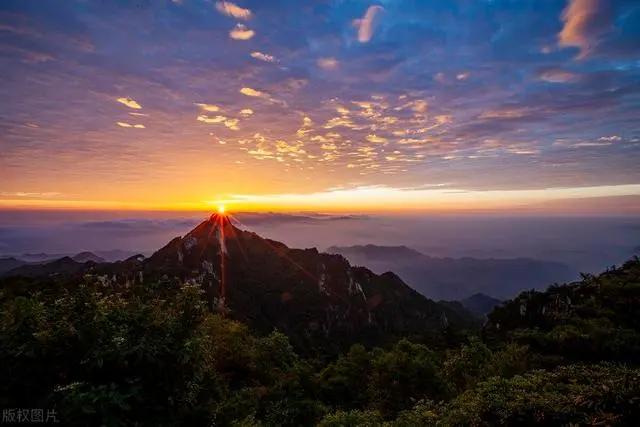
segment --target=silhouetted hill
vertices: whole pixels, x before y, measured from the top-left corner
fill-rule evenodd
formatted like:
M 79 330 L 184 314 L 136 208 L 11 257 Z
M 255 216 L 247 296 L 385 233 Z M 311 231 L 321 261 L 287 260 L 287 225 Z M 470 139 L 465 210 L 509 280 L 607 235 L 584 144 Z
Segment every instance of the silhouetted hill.
M 21 266 L 27 264 L 26 262 L 12 257 L 8 258 L 4 258 L 0 259 L 0 275 L 6 272 Z
M 528 258 L 502 259 L 452 258 L 434 258 L 404 246 L 387 246 L 366 245 L 366 246 L 330 247 L 327 252 L 344 255 L 353 264 L 366 266 L 375 272 L 394 271 L 410 285 L 424 295 L 437 300 L 461 300 L 477 293 L 481 293 L 497 298 L 511 298 L 524 289 L 547 287 L 549 283 L 562 282 L 575 279 L 575 275 L 567 265 L 551 261 L 545 261 Z
M 493 298 L 481 293 L 477 293 L 461 301 L 462 305 L 471 311 L 483 317 L 492 311 L 495 307 L 500 305 L 503 301 Z
M 609 360 L 624 361 L 637 364 L 640 359 L 640 261 L 635 257 L 620 267 L 611 269 L 597 276 L 584 274 L 582 280 L 564 285 L 554 285 L 543 291 L 527 291 L 495 308 L 488 316 L 485 334 L 503 341 L 510 340 L 530 346 L 532 350 L 543 355 L 541 362 L 545 367 L 550 364 Z
M 5 276 L 12 276 L 35 277 L 46 276 L 69 275 L 76 274 L 83 270 L 87 264 L 77 262 L 70 257 L 62 257 L 62 258 L 52 261 L 40 264 L 25 264 L 4 273 Z

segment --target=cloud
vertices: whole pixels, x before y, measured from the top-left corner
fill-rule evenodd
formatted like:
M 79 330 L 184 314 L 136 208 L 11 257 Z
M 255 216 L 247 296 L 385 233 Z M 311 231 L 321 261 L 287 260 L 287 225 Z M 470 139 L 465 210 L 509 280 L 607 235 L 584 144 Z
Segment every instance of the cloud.
M 412 108 L 413 111 L 421 114 L 426 112 L 428 107 L 428 105 L 427 101 L 423 100 L 418 100 L 413 103 Z
M 322 68 L 329 71 L 337 69 L 339 65 L 339 63 L 335 58 L 329 57 L 324 57 L 326 58 L 322 58 L 318 59 L 317 64 Z
M 117 98 L 117 102 L 121 103 L 132 109 L 142 109 L 142 106 L 137 102 L 131 98 L 127 97 L 123 97 L 121 98 Z
M 467 80 L 470 75 L 470 73 L 468 72 L 461 72 L 456 75 L 456 79 L 459 80 Z
M 612 142 L 610 141 L 600 140 L 602 141 L 584 141 L 576 143 L 571 144 L 568 146 L 574 148 L 591 147 L 595 147 L 608 146 L 612 144 Z
M 212 104 L 198 103 L 194 104 L 199 107 L 204 111 L 209 112 L 216 112 L 220 111 L 220 107 L 217 106 Z
M 248 40 L 254 37 L 255 33 L 254 31 L 248 28 L 242 24 L 238 24 L 229 32 L 230 38 L 237 40 Z
M 564 25 L 561 31 L 558 35 L 558 44 L 562 47 L 576 47 L 581 49 L 577 59 L 582 59 L 588 56 L 593 49 L 601 40 L 604 35 L 610 31 L 613 25 L 613 21 L 612 6 L 613 0 L 570 0 L 569 4 L 563 12 L 561 17 Z
M 0 197 L 8 197 L 31 198 L 52 198 L 58 197 L 62 195 L 62 193 L 56 192 L 0 192 Z
M 434 75 L 434 80 L 439 83 L 443 84 L 446 83 L 447 80 L 445 74 L 442 72 L 438 72 L 438 73 Z
M 257 52 L 253 52 L 250 54 L 253 58 L 261 60 L 267 62 L 276 62 L 276 58 L 273 56 L 259 52 L 255 51 Z
M 268 97 L 268 95 L 263 92 L 260 91 L 252 88 L 246 87 L 244 87 L 240 89 L 240 93 L 241 93 L 247 96 L 254 97 Z
M 232 130 L 239 130 L 239 119 L 230 118 L 221 115 L 213 116 L 213 117 L 203 114 L 198 116 L 197 115 L 197 120 L 204 123 L 211 124 L 222 123 L 228 128 Z
M 217 115 L 219 116 L 210 117 L 206 115 L 199 115 L 198 117 L 197 115 L 197 120 L 206 123 L 222 123 L 226 121 L 228 117 Z
M 383 143 L 387 142 L 387 139 L 383 137 L 378 136 L 374 134 L 370 134 L 372 135 L 367 135 L 366 140 L 372 143 Z
M 481 119 L 511 119 L 525 117 L 529 111 L 525 108 L 521 108 L 519 109 L 492 110 L 483 112 L 479 117 Z
M 613 136 L 604 136 L 600 138 L 599 139 L 599 140 L 604 141 L 619 141 L 622 139 L 621 137 L 616 135 L 611 135 Z
M 539 72 L 538 76 L 541 80 L 552 83 L 574 83 L 580 80 L 581 76 L 577 74 L 567 71 L 559 69 L 552 69 Z
M 237 119 L 228 119 L 224 121 L 225 126 L 230 129 L 233 130 L 239 130 L 239 127 L 237 126 L 239 122 L 239 120 Z
M 124 128 L 134 128 L 143 129 L 146 127 L 142 124 L 131 124 L 126 122 L 122 122 L 118 121 L 120 122 L 116 122 L 117 125 Z
M 366 43 L 370 41 L 374 34 L 375 30 L 379 23 L 380 17 L 380 13 L 385 10 L 383 7 L 376 5 L 369 7 L 362 19 L 358 19 L 353 21 L 354 26 L 358 27 L 358 41 L 362 43 Z
M 183 0 L 181 7 L 150 2 L 149 14 L 169 8 L 171 13 L 137 28 L 132 14 L 116 18 L 111 2 L 97 2 L 95 8 L 64 7 L 54 14 L 31 9 L 15 19 L 0 14 L 0 24 L 25 29 L 6 33 L 21 51 L 7 50 L 0 42 L 0 58 L 7 64 L 4 91 L 7 106 L 0 121 L 0 170 L 12 177 L 14 188 L 31 189 L 34 169 L 42 182 L 61 182 L 54 187 L 79 194 L 78 203 L 100 196 L 78 188 L 76 177 L 93 173 L 90 188 L 102 188 L 109 173 L 144 184 L 165 180 L 168 188 L 177 184 L 177 173 L 201 183 L 200 171 L 208 169 L 211 143 L 226 155 L 217 172 L 226 177 L 242 176 L 257 163 L 249 151 L 273 157 L 258 163 L 266 179 L 244 183 L 226 181 L 220 191 L 231 192 L 240 185 L 255 191 L 309 191 L 353 183 L 409 186 L 422 182 L 450 182 L 482 189 L 611 184 L 640 182 L 637 160 L 640 147 L 635 109 L 640 93 L 636 57 L 640 14 L 630 0 L 613 0 L 615 31 L 595 37 L 587 31 L 594 61 L 571 61 L 581 48 L 559 48 L 558 33 L 577 16 L 567 12 L 567 23 L 558 18 L 569 1 L 465 1 L 461 2 L 323 1 L 321 9 L 303 2 L 267 2 L 232 0 L 235 4 L 252 10 L 252 21 L 216 12 L 216 1 Z M 203 197 L 196 188 L 186 193 L 177 189 L 147 203 L 195 203 Z M 90 36 L 74 22 L 86 22 L 104 22 L 90 33 L 94 53 L 81 52 L 68 40 Z M 241 47 L 227 36 L 238 21 L 257 33 Z M 306 154 L 295 157 L 277 151 L 277 141 L 303 142 Z M 24 63 L 27 51 L 34 50 L 57 59 L 39 64 Z M 366 30 L 367 22 L 358 22 L 358 28 L 345 28 L 354 17 L 372 18 L 370 32 L 362 43 L 355 37 Z M 113 204 L 131 195 L 124 189 L 115 192 Z M 119 28 L 131 28 L 136 37 L 128 38 Z M 595 143 L 591 148 L 575 148 L 570 144 Z M 282 25 L 282 16 L 288 16 L 295 25 Z M 259 132 L 267 139 L 263 144 L 252 136 Z M 598 140 L 619 134 L 621 141 Z M 368 154 L 358 149 L 369 146 L 376 150 Z M 557 140 L 569 141 L 566 145 L 554 145 Z
M 252 17 L 252 13 L 249 9 L 245 9 L 240 7 L 232 2 L 224 1 L 216 1 L 216 8 L 219 12 L 232 17 L 239 19 L 247 20 Z

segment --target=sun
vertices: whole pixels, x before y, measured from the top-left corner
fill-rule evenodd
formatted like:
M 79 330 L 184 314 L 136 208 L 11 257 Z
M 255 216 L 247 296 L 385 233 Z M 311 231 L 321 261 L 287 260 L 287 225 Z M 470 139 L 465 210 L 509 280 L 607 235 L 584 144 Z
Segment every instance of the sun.
M 220 215 L 224 215 L 225 213 L 225 206 L 223 205 L 219 205 L 218 208 L 218 212 Z

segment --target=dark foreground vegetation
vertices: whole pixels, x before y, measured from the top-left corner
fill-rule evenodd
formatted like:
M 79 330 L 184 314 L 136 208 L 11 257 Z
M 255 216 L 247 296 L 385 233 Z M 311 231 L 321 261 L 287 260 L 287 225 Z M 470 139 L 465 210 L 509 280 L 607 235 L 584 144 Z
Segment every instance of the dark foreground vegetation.
M 253 335 L 246 326 L 211 312 L 200 287 L 169 283 L 122 288 L 108 287 L 88 275 L 84 280 L 7 278 L 0 281 L 0 407 L 5 408 L 55 408 L 61 424 L 83 426 L 305 426 L 488 426 L 567 425 L 637 426 L 640 421 L 640 263 L 637 259 L 597 276 L 584 276 L 581 282 L 549 288 L 546 292 L 527 292 L 493 310 L 482 330 L 471 333 L 460 347 L 454 344 L 430 346 L 403 338 L 384 348 L 366 348 L 358 343 L 338 358 L 301 357 L 293 349 L 286 335 L 276 331 L 268 335 Z

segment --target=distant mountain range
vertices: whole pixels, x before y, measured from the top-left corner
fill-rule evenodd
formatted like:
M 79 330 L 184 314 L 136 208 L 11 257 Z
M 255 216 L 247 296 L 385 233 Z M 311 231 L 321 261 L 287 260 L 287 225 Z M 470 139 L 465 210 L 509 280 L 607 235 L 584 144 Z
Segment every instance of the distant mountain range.
M 276 328 L 286 333 L 297 348 L 308 350 L 316 346 L 343 349 L 356 341 L 376 345 L 396 336 L 436 334 L 449 325 L 458 329 L 473 328 L 479 324 L 477 317 L 460 305 L 453 307 L 428 299 L 407 285 L 395 274 L 388 272 L 378 275 L 363 267 L 353 267 L 342 255 L 321 253 L 314 249 L 292 249 L 283 244 L 237 228 L 225 217 L 215 216 L 203 222 L 183 237 L 177 237 L 148 258 L 135 256 L 123 261 L 108 263 L 91 253 L 78 254 L 75 258 L 65 257 L 46 263 L 17 265 L 4 276 L 52 277 L 66 276 L 100 281 L 104 286 L 170 286 L 186 283 L 203 288 L 211 307 L 247 324 L 254 330 L 267 333 Z
M 71 253 L 47 253 L 43 252 L 37 253 L 26 253 L 19 255 L 0 255 L 0 264 L 2 260 L 13 259 L 26 263 L 40 263 L 47 262 L 66 257 L 72 258 L 82 262 L 83 257 L 92 257 L 94 261 L 99 262 L 107 261 L 111 262 L 124 260 L 137 254 L 135 252 L 116 249 L 112 250 L 102 250 L 86 251 L 75 254 Z M 89 259 L 84 260 L 88 261 Z
M 564 282 L 576 279 L 577 274 L 568 266 L 562 263 L 526 258 L 501 259 L 491 258 L 486 259 L 472 258 L 437 258 L 428 256 L 405 246 L 385 246 L 365 245 L 367 246 L 329 247 L 326 252 L 345 256 L 352 264 L 365 266 L 377 273 L 388 271 L 394 271 L 412 287 L 427 297 L 437 300 L 464 300 L 479 292 L 496 299 L 507 299 L 513 297 L 523 290 L 544 288 L 555 282 Z
M 72 256 L 63 256 L 52 259 L 46 254 L 26 254 L 26 260 L 13 257 L 5 258 L 0 258 L 0 275 L 4 274 L 11 275 L 20 275 L 32 277 L 64 272 L 66 273 L 73 272 L 80 269 L 83 264 L 90 261 L 96 263 L 103 263 L 107 260 L 91 252 L 82 252 Z

